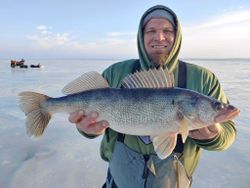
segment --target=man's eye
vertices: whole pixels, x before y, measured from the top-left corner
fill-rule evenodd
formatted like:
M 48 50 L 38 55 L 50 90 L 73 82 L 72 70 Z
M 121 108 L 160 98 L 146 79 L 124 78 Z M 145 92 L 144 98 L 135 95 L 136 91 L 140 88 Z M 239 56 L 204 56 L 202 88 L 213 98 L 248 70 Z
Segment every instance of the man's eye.
M 156 31 L 152 30 L 148 30 L 148 31 L 145 32 L 147 33 L 154 33 Z
M 164 30 L 164 33 L 170 34 L 174 34 L 174 31 L 170 30 Z

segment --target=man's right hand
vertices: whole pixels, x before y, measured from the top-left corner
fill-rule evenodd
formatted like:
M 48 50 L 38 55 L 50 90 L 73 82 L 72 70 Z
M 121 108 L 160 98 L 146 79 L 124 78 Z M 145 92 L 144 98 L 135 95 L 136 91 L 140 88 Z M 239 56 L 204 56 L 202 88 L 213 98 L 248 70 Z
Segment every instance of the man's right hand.
M 68 119 L 70 121 L 68 122 L 74 123 L 79 130 L 87 134 L 92 135 L 100 135 L 104 133 L 106 129 L 107 128 L 109 127 L 109 123 L 105 120 L 99 121 L 98 122 L 96 121 L 99 115 L 97 112 L 90 112 L 90 113 L 86 115 L 83 111 L 77 111 L 72 113 L 71 113 Z

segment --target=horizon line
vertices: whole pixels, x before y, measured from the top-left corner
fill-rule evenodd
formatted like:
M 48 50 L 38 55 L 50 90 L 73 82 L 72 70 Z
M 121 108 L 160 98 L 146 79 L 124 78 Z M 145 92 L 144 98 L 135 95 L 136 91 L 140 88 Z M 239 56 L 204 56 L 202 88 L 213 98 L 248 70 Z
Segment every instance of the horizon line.
M 25 58 L 21 57 L 13 58 L 1 58 L 0 56 L 0 60 L 16 60 L 20 59 L 37 60 L 118 60 L 135 59 L 139 59 L 137 58 L 104 58 L 91 58 L 83 57 L 79 58 L 69 57 L 65 58 L 61 57 L 50 57 L 32 58 Z M 183 58 L 179 58 L 179 59 L 186 60 L 250 60 L 250 57 L 242 57 L 224 58 L 211 58 L 195 57 L 187 57 Z

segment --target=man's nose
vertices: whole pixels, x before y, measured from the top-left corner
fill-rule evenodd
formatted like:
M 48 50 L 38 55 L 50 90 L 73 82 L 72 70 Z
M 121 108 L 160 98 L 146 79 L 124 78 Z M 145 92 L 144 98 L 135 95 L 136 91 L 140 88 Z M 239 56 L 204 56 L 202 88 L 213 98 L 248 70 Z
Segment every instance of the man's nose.
M 164 34 L 162 34 L 164 33 L 160 31 L 156 33 L 155 39 L 159 41 L 163 41 L 165 38 Z

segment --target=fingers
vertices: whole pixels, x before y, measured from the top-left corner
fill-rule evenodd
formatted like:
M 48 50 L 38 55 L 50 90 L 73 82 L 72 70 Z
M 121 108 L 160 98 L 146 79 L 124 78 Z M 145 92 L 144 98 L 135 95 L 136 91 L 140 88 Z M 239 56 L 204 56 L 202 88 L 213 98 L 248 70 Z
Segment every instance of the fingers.
M 189 136 L 189 137 L 199 140 L 205 140 L 210 138 L 208 136 L 205 132 L 204 134 L 204 130 L 197 129 L 197 130 L 190 131 Z
M 109 125 L 107 121 L 103 120 L 102 121 L 96 122 L 88 125 L 87 130 L 87 131 L 89 134 L 100 135 L 104 133 L 106 129 L 106 127 L 107 129 Z
M 190 137 L 195 138 L 193 139 L 203 140 L 210 139 L 211 134 L 210 136 L 209 131 L 206 127 L 204 128 L 203 128 L 191 131 L 190 133 Z
M 200 134 L 198 130 L 193 130 L 189 132 L 189 137 L 196 139 L 198 139 L 199 141 L 200 137 Z
M 96 112 L 91 112 L 83 118 L 80 123 L 84 125 L 87 124 L 85 125 L 91 124 L 95 122 L 98 116 L 98 113 Z
M 190 137 L 196 139 L 200 140 L 204 140 L 211 139 L 217 136 L 219 132 L 220 128 L 219 125 L 215 124 L 216 125 L 213 125 L 199 129 L 190 131 L 189 134 Z
M 209 126 L 208 127 L 209 131 L 213 132 L 214 133 L 218 133 L 219 132 L 221 128 L 219 123 L 216 123 L 216 124 Z
M 69 122 L 74 123 L 78 129 L 86 133 L 86 134 L 99 135 L 103 134 L 108 126 L 109 126 L 109 124 L 108 122 L 104 120 L 100 121 L 96 121 L 99 115 L 97 112 L 90 112 L 87 116 L 86 114 L 85 116 L 83 111 L 78 111 L 70 114 L 69 118 Z
M 84 112 L 82 111 L 77 111 L 72 113 L 71 113 L 69 117 L 68 118 L 69 122 L 73 123 L 77 123 L 83 119 L 84 117 Z
M 211 133 L 207 127 L 201 129 L 199 129 L 199 133 L 200 133 L 202 137 L 207 138 L 209 138 L 211 135 Z

